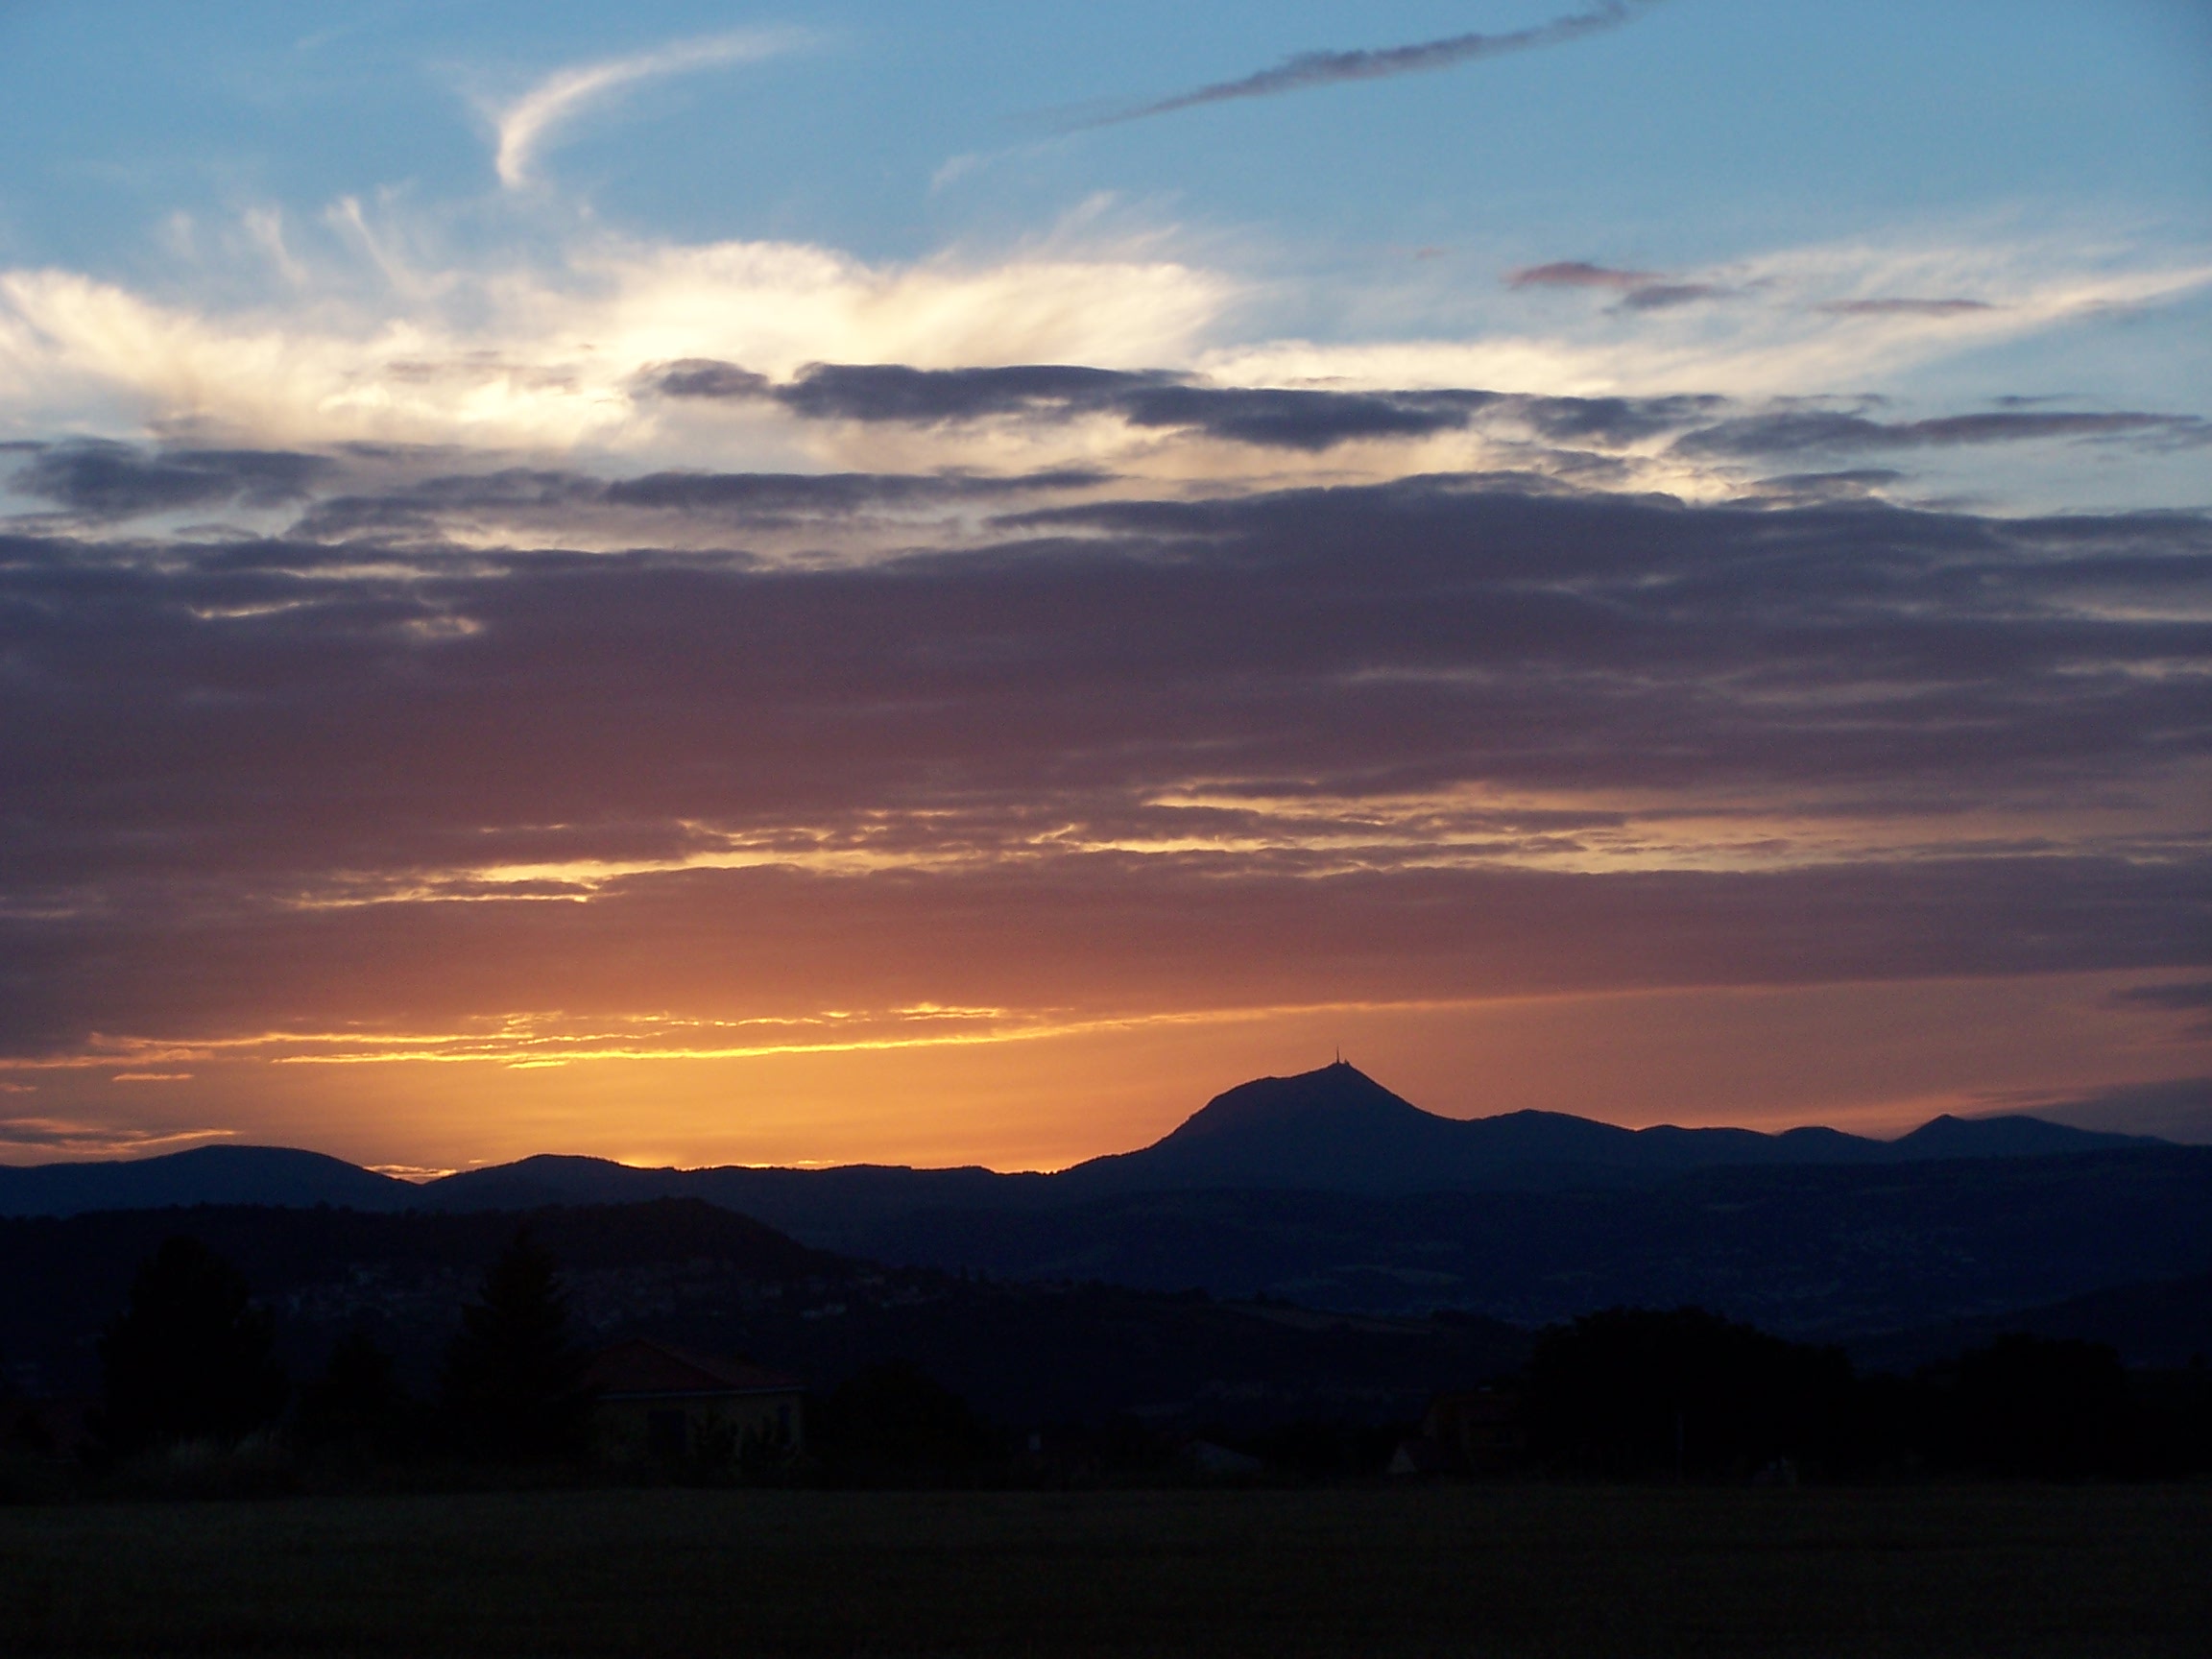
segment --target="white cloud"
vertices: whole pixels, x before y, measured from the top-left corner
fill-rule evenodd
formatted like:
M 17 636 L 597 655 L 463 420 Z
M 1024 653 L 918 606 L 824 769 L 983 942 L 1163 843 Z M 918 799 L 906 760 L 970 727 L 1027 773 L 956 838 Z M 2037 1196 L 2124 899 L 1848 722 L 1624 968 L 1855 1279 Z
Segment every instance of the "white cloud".
M 935 367 L 1056 360 L 1129 368 L 1189 360 L 1238 291 L 1233 279 L 1137 248 L 1082 251 L 1054 245 L 988 260 L 944 257 L 904 265 L 872 265 L 826 249 L 794 243 L 734 242 L 690 247 L 601 241 L 578 250 L 558 270 L 441 271 L 433 280 L 394 267 L 349 203 L 342 216 L 363 237 L 389 286 L 378 303 L 310 296 L 253 313 L 198 311 L 67 270 L 0 271 L 0 406 L 25 433 L 88 426 L 120 434 L 198 427 L 271 442 L 316 443 L 360 438 L 545 449 L 588 445 L 633 449 L 651 443 L 659 417 L 633 397 L 640 367 L 687 355 L 722 358 L 777 375 L 812 361 L 900 362 Z
M 1633 312 L 1607 292 L 1513 293 L 1485 280 L 1458 316 L 1425 314 L 1385 295 L 1334 338 L 1295 339 L 1270 329 L 1262 306 L 1298 304 L 1313 284 L 1260 281 L 1223 261 L 1178 253 L 1174 236 L 1106 228 L 1091 203 L 1046 238 L 1012 250 L 874 264 L 823 246 L 760 240 L 685 245 L 592 235 L 547 261 L 489 266 L 452 257 L 421 221 L 347 199 L 297 235 L 272 213 L 251 218 L 241 238 L 213 238 L 272 281 L 261 307 L 213 309 L 63 270 L 0 271 L 0 436 L 189 434 L 281 445 L 370 440 L 662 467 L 1022 469 L 1080 464 L 1172 483 L 1343 481 L 1402 471 L 1544 468 L 1543 453 L 1495 425 L 1298 456 L 1127 427 L 1106 417 L 1053 427 L 1004 421 L 949 429 L 800 422 L 764 404 L 666 400 L 641 391 L 640 370 L 679 358 L 718 358 L 780 378 L 811 362 L 899 363 L 940 368 L 1042 362 L 1197 370 L 1227 385 L 1456 386 L 1549 395 L 1717 393 L 1754 402 L 1775 396 L 1904 394 L 1916 374 L 2126 307 L 2164 304 L 2212 283 L 2212 265 L 2070 243 L 1839 244 L 1780 251 L 1684 277 L 1726 292 L 1719 301 Z M 1658 439 L 1618 458 L 1623 483 L 1695 495 L 1733 492 L 1737 470 L 1670 459 Z
M 784 29 L 741 31 L 678 42 L 646 53 L 568 67 L 552 74 L 497 113 L 496 171 L 503 185 L 514 190 L 529 182 L 531 165 L 562 126 L 643 81 L 715 66 L 757 60 L 798 48 L 810 38 L 802 31 Z
M 1224 384 L 1275 385 L 1320 381 L 1352 387 L 1478 387 L 1513 393 L 1585 396 L 1716 393 L 1748 398 L 1893 391 L 1896 379 L 1926 365 L 2031 337 L 2120 309 L 2165 304 L 2212 284 L 2212 265 L 2202 258 L 2148 266 L 2120 250 L 2086 250 L 2077 240 L 2064 246 L 1970 241 L 1949 244 L 1839 243 L 1779 251 L 1680 276 L 1719 291 L 1711 301 L 1639 312 L 1622 308 L 1606 291 L 1483 297 L 1479 315 L 1449 333 L 1368 327 L 1364 340 L 1279 339 L 1220 345 L 1198 365 Z M 1975 301 L 1980 307 L 1942 313 L 1836 309 L 1839 304 L 1898 299 Z

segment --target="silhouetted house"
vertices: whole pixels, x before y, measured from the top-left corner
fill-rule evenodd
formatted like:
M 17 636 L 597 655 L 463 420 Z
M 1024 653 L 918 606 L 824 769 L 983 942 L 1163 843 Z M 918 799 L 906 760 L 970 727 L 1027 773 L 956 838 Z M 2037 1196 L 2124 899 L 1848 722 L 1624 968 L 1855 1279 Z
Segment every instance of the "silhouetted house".
M 1206 1440 L 1193 1438 L 1182 1447 L 1182 1456 L 1189 1467 L 1201 1474 L 1217 1477 L 1253 1478 L 1265 1474 L 1266 1464 L 1260 1458 Z
M 1495 1473 L 1514 1466 L 1527 1449 L 1520 1396 L 1509 1389 L 1486 1388 L 1437 1395 L 1431 1403 L 1423 1424 L 1426 1433 L 1455 1448 L 1466 1468 L 1475 1473 Z
M 594 1355 L 583 1382 L 593 1396 L 595 1443 L 603 1455 L 621 1461 L 661 1460 L 732 1461 L 749 1454 L 792 1455 L 803 1448 L 805 1385 L 798 1380 L 741 1361 L 702 1357 L 647 1339 L 634 1337 Z
M 1507 1390 L 1484 1388 L 1475 1390 L 1442 1393 L 1433 1398 L 1424 1417 L 1420 1434 L 1401 1445 L 1388 1467 L 1392 1475 L 1450 1473 L 1494 1474 L 1517 1465 L 1526 1448 L 1519 1396 Z
M 1462 1470 L 1451 1448 L 1425 1435 L 1420 1435 L 1400 1442 L 1386 1467 L 1385 1474 L 1395 1478 L 1435 1475 L 1459 1474 Z

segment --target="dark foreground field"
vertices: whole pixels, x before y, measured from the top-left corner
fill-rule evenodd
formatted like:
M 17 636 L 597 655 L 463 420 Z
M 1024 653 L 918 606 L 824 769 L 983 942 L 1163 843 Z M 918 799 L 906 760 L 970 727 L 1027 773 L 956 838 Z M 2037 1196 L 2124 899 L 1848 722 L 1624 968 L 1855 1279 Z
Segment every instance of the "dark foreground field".
M 637 1491 L 45 1508 L 0 1512 L 0 1641 L 9 1652 L 1024 1654 L 1609 1654 L 2203 1655 L 2212 1636 L 2212 1488 L 1839 1491 L 1459 1489 L 1007 1494 Z

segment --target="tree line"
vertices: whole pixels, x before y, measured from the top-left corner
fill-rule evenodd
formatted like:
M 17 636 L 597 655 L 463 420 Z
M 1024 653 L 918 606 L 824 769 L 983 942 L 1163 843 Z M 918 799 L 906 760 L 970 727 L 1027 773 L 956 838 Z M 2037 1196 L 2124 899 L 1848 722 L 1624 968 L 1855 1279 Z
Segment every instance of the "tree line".
M 2010 1334 L 1907 1377 L 1856 1372 L 1841 1349 L 1796 1343 L 1705 1311 L 1614 1309 L 1544 1331 L 1523 1371 L 1488 1389 L 1480 1448 L 1456 1433 L 1441 1403 L 1426 1425 L 1298 1423 L 1221 1439 L 1274 1472 L 1326 1479 L 1377 1474 L 1391 1456 L 1425 1471 L 1619 1479 L 1859 1479 L 1924 1476 L 2078 1479 L 2172 1477 L 2212 1472 L 2212 1379 L 2201 1358 L 2183 1371 L 2129 1373 L 2108 1346 Z M 90 1423 L 98 1457 L 122 1461 L 187 1444 L 232 1447 L 277 1427 L 299 1451 L 362 1465 L 450 1456 L 510 1463 L 576 1461 L 588 1448 L 592 1402 L 556 1262 L 524 1229 L 493 1261 L 447 1346 L 432 1398 L 415 1398 L 401 1385 L 391 1358 L 360 1330 L 340 1337 L 320 1373 L 294 1389 L 275 1355 L 276 1323 L 232 1263 L 190 1238 L 170 1238 L 136 1270 L 125 1305 L 99 1340 L 103 1396 Z M 1168 1439 L 1131 1422 L 1007 1430 L 990 1425 L 929 1377 L 896 1359 L 869 1364 L 811 1406 L 812 1468 L 829 1479 L 974 1479 L 1015 1476 L 1073 1457 L 1105 1472 L 1157 1472 L 1174 1462 Z
M 553 1259 L 524 1229 L 493 1262 L 446 1349 L 435 1400 L 416 1400 L 402 1387 L 390 1356 L 361 1330 L 340 1336 L 322 1372 L 294 1392 L 275 1354 L 275 1321 L 234 1265 L 194 1238 L 170 1238 L 137 1269 L 125 1306 L 99 1339 L 103 1397 L 89 1423 L 100 1455 L 124 1458 L 186 1443 L 233 1445 L 289 1416 L 289 1431 L 303 1447 L 387 1458 L 436 1450 L 499 1458 L 559 1458 L 583 1450 L 591 1400 L 584 1382 L 587 1359 L 569 1336 L 567 1302 Z
M 1607 1310 L 1548 1332 L 1538 1344 L 1518 1393 L 1526 1460 L 1548 1471 L 1619 1479 L 1790 1477 L 1861 1479 L 1910 1474 L 2067 1479 L 2185 1476 L 2212 1470 L 2212 1378 L 2201 1358 L 2179 1372 L 2128 1372 L 2114 1348 L 2087 1341 L 2010 1334 L 1907 1376 L 1857 1373 L 1842 1349 L 1795 1343 L 1698 1310 Z
M 518 1465 L 576 1464 L 589 1449 L 593 1394 L 587 1382 L 589 1357 L 574 1340 L 557 1262 L 524 1227 L 492 1262 L 445 1349 L 433 1396 L 418 1399 L 402 1385 L 392 1357 L 359 1328 L 338 1337 L 321 1371 L 295 1389 L 276 1355 L 276 1321 L 233 1263 L 194 1238 L 168 1238 L 134 1272 L 125 1304 L 97 1341 L 103 1391 L 89 1421 L 91 1461 L 113 1469 L 183 1448 L 230 1453 L 280 1428 L 291 1450 L 340 1467 L 396 1466 L 453 1459 Z M 808 1436 L 818 1448 L 817 1467 L 833 1475 L 968 1469 L 996 1444 L 991 1431 L 962 1401 L 909 1364 L 893 1360 L 867 1365 L 812 1407 Z M 691 1472 L 749 1476 L 788 1473 L 784 1447 L 734 1445 L 729 1468 Z M 26 1416 L 12 1433 L 0 1420 L 0 1441 L 38 1452 L 36 1426 Z

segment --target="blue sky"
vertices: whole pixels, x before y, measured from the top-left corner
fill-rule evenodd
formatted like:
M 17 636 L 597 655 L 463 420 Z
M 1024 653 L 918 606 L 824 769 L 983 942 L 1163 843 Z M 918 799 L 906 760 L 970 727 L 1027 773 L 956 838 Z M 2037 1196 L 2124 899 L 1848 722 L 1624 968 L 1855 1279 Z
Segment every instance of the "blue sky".
M 2212 8 L 2180 0 L 1489 0 L 1056 7 L 1032 4 L 0 4 L 0 1148 L 84 1156 L 239 1133 L 417 1166 L 560 1148 L 689 1161 L 864 1157 L 1047 1165 L 1140 1142 L 1238 1076 L 1316 1063 L 1339 1041 L 1425 1105 L 1880 1128 L 2023 1103 L 2098 1122 L 2212 1137 Z
M 11 258 L 130 269 L 160 218 L 403 188 L 441 207 L 483 200 L 493 183 L 480 109 L 564 67 L 742 29 L 801 29 L 814 37 L 777 61 L 674 75 L 577 124 L 548 172 L 616 224 L 688 240 L 767 235 L 830 242 L 870 258 L 917 256 L 953 237 L 1028 231 L 1100 190 L 1303 249 L 1452 243 L 1524 261 L 1568 249 L 1619 261 L 1694 263 L 1787 241 L 1882 232 L 1935 217 L 2023 214 L 2095 217 L 2160 243 L 2200 245 L 2212 204 L 2212 25 L 2187 0 L 1948 0 L 1939 6 L 1672 0 L 1606 36 L 1453 70 L 1236 105 L 1049 140 L 1049 116 L 1238 76 L 1303 49 L 1385 45 L 1542 20 L 1543 4 L 1127 4 L 1108 9 L 971 3 L 816 5 L 785 12 L 726 5 L 40 5 L 0 12 L 12 170 L 6 193 Z M 992 156 L 964 190 L 930 183 L 956 156 Z
M 2125 280 L 2201 270 L 2212 252 L 2212 12 L 2185 0 L 1804 4 L 1667 0 L 1586 38 L 1454 68 L 1260 98 L 1070 132 L 1067 122 L 1254 71 L 1305 49 L 1375 47 L 1542 23 L 1557 8 L 1516 2 L 1186 5 L 838 4 L 789 12 L 720 5 L 131 5 L 89 3 L 0 8 L 0 102 L 12 164 L 0 190 L 0 267 L 62 269 L 206 310 L 292 301 L 237 228 L 279 214 L 288 249 L 359 262 L 329 218 L 344 200 L 418 243 L 429 264 L 557 266 L 579 238 L 609 233 L 678 247 L 745 240 L 823 248 L 877 265 L 1144 238 L 1234 282 L 1240 298 L 1203 331 L 1210 346 L 1280 337 L 1346 342 L 1562 331 L 1636 354 L 1637 329 L 1592 325 L 1587 294 L 1504 294 L 1502 273 L 1552 260 L 1771 281 L 1773 260 L 1855 249 L 1999 301 L 2036 281 L 2109 282 L 2054 327 L 2040 323 L 1868 361 L 1856 378 L 1826 365 L 1792 395 L 1902 394 L 1933 412 L 2030 396 L 2200 412 L 2212 369 L 2212 310 L 2202 279 Z M 496 114 L 562 72 L 753 35 L 767 54 L 644 76 L 548 129 L 526 189 L 502 188 L 494 167 Z M 2149 466 L 2107 495 L 2193 500 L 2180 469 Z

